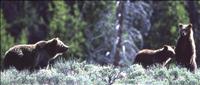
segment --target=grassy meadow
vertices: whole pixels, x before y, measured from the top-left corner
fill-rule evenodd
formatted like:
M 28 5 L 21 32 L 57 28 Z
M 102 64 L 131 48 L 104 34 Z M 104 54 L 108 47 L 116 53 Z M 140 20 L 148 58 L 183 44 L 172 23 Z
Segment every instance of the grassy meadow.
M 30 72 L 26 70 L 22 71 L 17 71 L 15 68 L 11 68 L 7 70 L 1 72 L 1 85 L 10 85 L 35 84 L 33 85 L 38 84 L 59 85 L 130 85 L 128 84 L 135 85 L 200 85 L 200 69 L 197 70 L 195 74 L 190 72 L 185 68 L 183 68 L 173 65 L 168 68 L 162 67 L 158 65 L 157 66 L 153 66 L 148 69 L 144 69 L 141 65 L 136 64 L 126 67 L 121 67 L 107 66 L 103 66 L 92 64 L 88 64 L 85 62 L 80 62 L 73 60 L 66 61 L 60 60 L 53 65 L 48 69 L 43 69 L 30 73 Z

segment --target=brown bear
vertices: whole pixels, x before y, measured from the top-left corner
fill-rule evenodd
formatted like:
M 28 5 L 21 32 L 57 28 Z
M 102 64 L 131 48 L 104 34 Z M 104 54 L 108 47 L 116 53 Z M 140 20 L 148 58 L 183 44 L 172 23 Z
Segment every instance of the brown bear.
M 146 68 L 151 65 L 158 63 L 158 64 L 162 64 L 164 66 L 175 56 L 175 52 L 173 48 L 172 47 L 168 45 L 164 45 L 163 48 L 158 49 L 156 50 L 148 49 L 144 49 L 138 52 L 135 59 L 134 63 L 136 63 L 140 64 L 145 68 Z
M 53 39 L 46 41 L 40 41 L 34 44 L 22 45 L 17 45 L 11 48 L 5 53 L 5 57 L 3 62 L 3 66 L 6 70 L 7 69 L 12 66 L 19 70 L 27 69 L 32 70 L 41 68 L 48 67 L 48 65 L 49 61 L 55 58 L 58 54 L 63 53 L 68 50 L 68 46 L 63 43 L 59 38 L 53 38 Z
M 195 61 L 196 57 L 196 50 L 195 43 L 194 39 L 193 34 L 192 24 L 179 24 L 179 38 L 178 38 L 175 51 L 176 55 L 175 59 L 177 63 L 178 64 L 185 67 L 191 71 L 195 71 L 197 68 L 196 59 Z

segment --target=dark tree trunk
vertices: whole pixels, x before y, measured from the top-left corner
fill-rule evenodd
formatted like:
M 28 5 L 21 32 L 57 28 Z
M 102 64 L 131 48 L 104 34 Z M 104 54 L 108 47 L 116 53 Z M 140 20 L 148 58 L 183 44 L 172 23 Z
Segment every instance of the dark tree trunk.
M 119 1 L 119 4 L 117 10 L 117 14 L 116 12 L 117 16 L 116 14 L 118 21 L 119 22 L 117 22 L 119 26 L 120 27 L 116 30 L 118 31 L 117 36 L 118 38 L 116 39 L 118 39 L 116 51 L 114 58 L 115 60 L 114 59 L 114 64 L 115 66 L 119 66 L 120 56 L 121 42 L 122 38 L 121 40 L 122 36 L 121 38 L 122 34 L 123 24 L 123 15 L 124 5 L 124 1 Z

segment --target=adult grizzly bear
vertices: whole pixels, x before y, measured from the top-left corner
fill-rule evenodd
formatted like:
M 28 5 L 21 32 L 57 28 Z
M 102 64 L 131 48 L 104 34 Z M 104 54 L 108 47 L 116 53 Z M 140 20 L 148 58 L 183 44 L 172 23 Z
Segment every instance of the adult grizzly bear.
M 141 64 L 144 68 L 148 68 L 146 67 L 157 63 L 159 64 L 162 64 L 164 67 L 171 59 L 172 58 L 175 56 L 175 52 L 173 48 L 172 47 L 168 45 L 164 45 L 163 48 L 162 48 L 155 50 L 148 49 L 144 49 L 138 52 L 136 56 L 135 61 L 134 63 L 138 63 Z
M 31 70 L 36 69 L 47 67 L 50 60 L 51 60 L 58 56 L 57 55 L 66 51 L 67 51 L 68 47 L 68 46 L 63 43 L 59 38 L 53 38 L 53 39 L 46 41 L 40 41 L 34 44 L 22 45 L 17 45 L 11 48 L 5 53 L 5 57 L 3 63 L 5 69 L 7 69 L 12 66 L 19 70 L 27 69 Z
M 192 24 L 179 24 L 179 37 L 177 42 L 175 51 L 176 55 L 175 59 L 177 63 L 178 64 L 185 67 L 191 71 L 195 71 L 197 68 L 196 59 L 195 61 L 196 57 L 196 49 L 194 40 L 193 33 Z

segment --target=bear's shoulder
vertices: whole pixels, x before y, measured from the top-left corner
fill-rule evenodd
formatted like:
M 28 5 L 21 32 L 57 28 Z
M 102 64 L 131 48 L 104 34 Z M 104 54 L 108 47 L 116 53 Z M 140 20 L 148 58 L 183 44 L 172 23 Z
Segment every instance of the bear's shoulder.
M 38 41 L 38 42 L 34 44 L 37 50 L 38 49 L 44 48 L 44 47 L 47 43 L 47 41 L 41 40 L 43 41 Z

